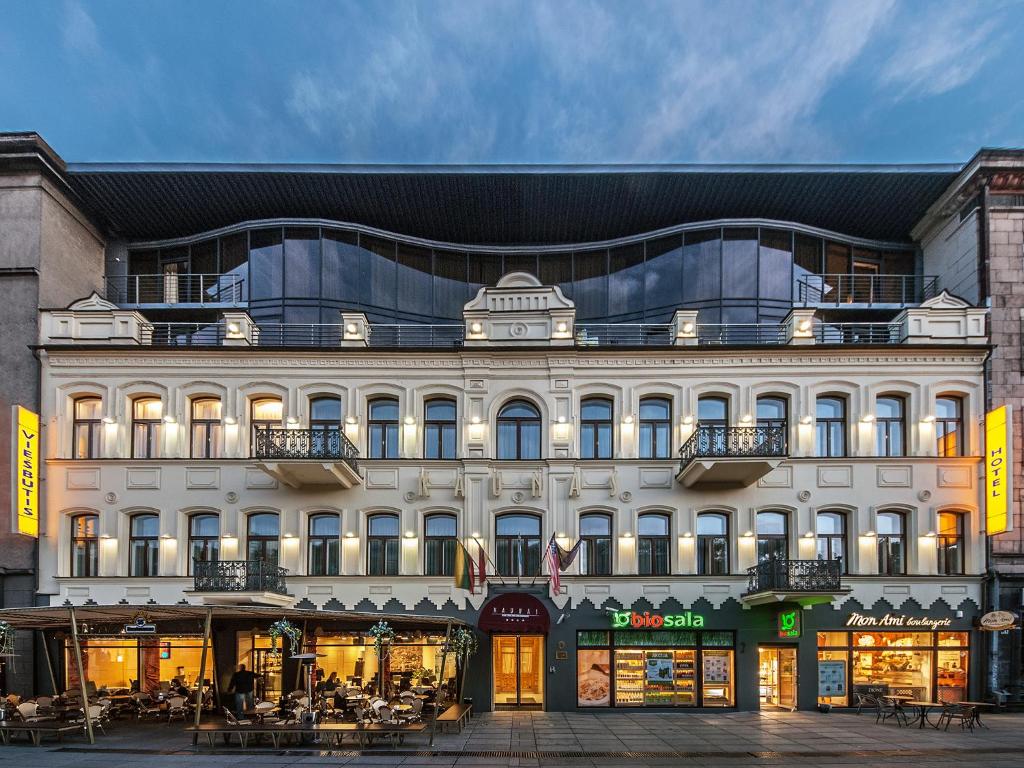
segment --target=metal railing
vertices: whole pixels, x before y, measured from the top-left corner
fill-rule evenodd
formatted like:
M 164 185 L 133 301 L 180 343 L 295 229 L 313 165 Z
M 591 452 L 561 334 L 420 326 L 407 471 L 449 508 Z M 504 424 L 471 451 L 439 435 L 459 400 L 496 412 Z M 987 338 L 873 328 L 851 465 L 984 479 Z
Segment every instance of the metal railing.
M 834 274 L 804 275 L 797 279 L 797 302 L 810 305 L 841 306 L 845 304 L 905 306 L 919 304 L 938 295 L 938 276 L 919 275 L 863 274 Z
M 155 346 L 192 346 L 219 345 L 225 339 L 225 326 L 222 322 L 208 323 L 182 322 L 156 322 L 145 324 L 142 328 L 141 339 L 143 344 L 147 344 Z
M 679 454 L 681 461 L 680 472 L 694 460 L 700 458 L 727 458 L 734 457 L 785 458 L 788 454 L 786 428 L 762 426 L 736 427 L 698 424 L 693 433 L 680 449 Z
M 786 331 L 785 326 L 779 323 L 719 324 L 711 324 L 701 323 L 697 325 L 698 345 L 769 345 L 784 344 L 786 340 Z
M 339 347 L 344 338 L 344 326 L 340 324 L 296 324 L 274 323 L 261 323 L 253 329 L 252 339 L 254 344 L 260 346 L 297 346 L 320 347 Z
M 105 276 L 107 299 L 118 305 L 174 305 L 178 304 L 199 305 L 235 305 L 244 303 L 247 299 L 245 280 L 241 275 L 233 274 L 179 273 Z
M 287 595 L 286 580 L 288 570 L 260 559 L 248 561 L 205 561 L 193 560 L 194 592 L 269 592 L 283 595 Z
M 290 459 L 307 460 L 342 461 L 349 465 L 354 471 L 358 471 L 359 452 L 355 446 L 344 434 L 340 427 L 336 429 L 297 429 L 269 426 L 255 426 L 254 434 L 252 458 L 263 460 L 286 460 Z
M 835 592 L 841 590 L 841 560 L 792 560 L 772 557 L 748 569 L 748 585 L 746 594 L 770 591 L 799 592 Z
M 669 346 L 673 344 L 673 326 L 669 324 L 651 324 L 629 323 L 610 324 L 590 323 L 576 323 L 575 328 L 575 342 L 577 346 L 594 346 L 598 347 L 617 346 Z
M 368 347 L 440 347 L 457 348 L 462 346 L 465 333 L 465 326 L 461 324 L 428 325 L 416 324 L 374 324 L 368 326 Z
M 887 322 L 849 323 L 815 322 L 814 327 L 814 338 L 818 343 L 837 344 L 899 344 L 902 339 L 902 324 Z

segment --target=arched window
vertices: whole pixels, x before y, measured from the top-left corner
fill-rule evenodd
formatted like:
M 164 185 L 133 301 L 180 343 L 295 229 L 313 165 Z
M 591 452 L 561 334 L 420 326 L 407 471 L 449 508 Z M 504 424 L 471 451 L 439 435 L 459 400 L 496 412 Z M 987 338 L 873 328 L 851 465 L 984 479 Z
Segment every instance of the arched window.
M 215 562 L 219 560 L 219 550 L 220 536 L 219 515 L 212 513 L 201 513 L 191 515 L 189 519 L 189 561 L 188 566 L 191 570 L 193 562 Z
M 818 560 L 840 560 L 842 570 L 846 572 L 846 517 L 842 512 L 826 512 L 817 513 L 817 526 L 816 554 Z
M 308 521 L 307 568 L 308 576 L 337 576 L 340 572 L 340 527 L 339 516 L 334 513 L 318 513 L 310 516 Z
M 92 459 L 99 458 L 101 451 L 102 421 L 102 400 L 97 397 L 82 397 L 74 400 L 73 407 L 73 459 Z
M 950 457 L 963 455 L 965 451 L 965 437 L 963 417 L 963 401 L 961 397 L 944 396 L 936 399 L 935 428 L 935 434 L 937 442 L 937 455 L 941 457 Z
M 326 458 L 337 457 L 341 455 L 340 441 L 341 429 L 341 416 L 342 412 L 340 398 L 332 396 L 323 396 L 310 399 L 310 451 L 313 458 L 321 457 Z
M 135 514 L 130 520 L 129 561 L 129 575 L 137 577 L 149 577 L 158 575 L 159 564 L 159 519 L 157 514 Z
M 725 453 L 728 443 L 727 439 L 729 420 L 728 400 L 722 397 L 714 396 L 706 396 L 698 398 L 698 422 L 697 426 L 701 447 L 707 450 L 713 455 L 721 455 Z
M 761 428 L 786 430 L 788 425 L 787 412 L 787 402 L 784 398 L 773 396 L 757 397 L 757 426 Z
M 397 575 L 399 570 L 399 519 L 397 515 L 389 514 L 377 514 L 369 517 L 368 524 L 367 557 L 367 574 L 373 576 L 386 576 Z
M 846 453 L 846 416 L 845 399 L 837 396 L 821 396 L 816 399 L 816 457 L 844 457 Z
M 585 459 L 612 459 L 613 433 L 612 419 L 613 409 L 612 401 L 606 398 L 586 398 L 581 403 L 580 434 L 580 458 Z
M 638 564 L 638 571 L 640 575 L 668 575 L 670 570 L 669 523 L 669 515 L 657 513 L 648 513 L 638 516 L 638 537 L 637 542 Z
M 399 458 L 399 404 L 397 399 L 387 397 L 371 400 L 368 405 L 369 416 L 368 425 L 368 438 L 369 458 L 388 459 Z
M 773 558 L 784 560 L 788 558 L 788 534 L 787 515 L 780 512 L 758 512 L 757 517 L 757 549 L 758 563 Z
M 435 514 L 425 517 L 425 575 L 432 576 L 451 576 L 454 572 L 454 564 L 456 549 L 457 521 L 455 515 L 441 514 Z
M 905 442 L 904 398 L 896 396 L 885 396 L 877 398 L 876 405 L 876 452 L 878 456 L 904 456 L 906 451 Z
M 523 400 L 514 400 L 504 405 L 498 413 L 497 422 L 497 459 L 502 460 L 535 460 L 541 457 L 541 419 L 538 409 L 530 402 Z
M 98 575 L 98 516 L 94 514 L 82 514 L 71 517 L 71 577 L 90 577 Z
M 273 430 L 281 427 L 283 416 L 283 402 L 278 398 L 269 397 L 253 400 L 250 405 L 250 422 L 254 454 L 265 455 L 273 455 L 271 436 Z
M 154 398 L 136 398 L 132 404 L 133 421 L 132 434 L 132 459 L 150 459 L 159 457 L 159 447 L 160 427 L 162 416 L 162 405 L 161 400 Z
M 964 514 L 955 512 L 943 512 L 938 514 L 938 538 L 937 542 L 938 556 L 938 572 L 943 575 L 962 575 L 965 571 L 965 565 L 963 541 L 963 526 Z
M 191 402 L 191 458 L 203 459 L 218 458 L 220 454 L 221 440 L 221 427 L 222 405 L 220 400 L 215 398 L 197 398 Z
M 579 531 L 581 543 L 579 552 L 580 574 L 585 575 L 612 575 L 612 551 L 611 518 L 608 514 L 600 513 L 581 514 L 579 521 Z
M 902 575 L 906 574 L 907 560 L 905 526 L 905 516 L 898 512 L 879 512 L 877 516 L 877 532 L 878 574 L 883 575 Z
M 711 511 L 697 515 L 697 571 L 699 575 L 709 575 L 714 576 L 725 575 L 729 574 L 729 558 L 728 515 Z
M 500 576 L 533 576 L 539 573 L 541 562 L 541 524 L 538 516 L 527 514 L 506 514 L 498 517 L 496 521 L 496 567 Z
M 428 400 L 425 404 L 423 435 L 424 445 L 424 458 L 429 459 L 456 459 L 456 418 L 457 410 L 455 400 L 448 398 L 435 398 Z
M 252 561 L 263 560 L 266 564 L 275 566 L 279 563 L 280 545 L 279 535 L 280 537 L 279 518 L 276 513 L 267 512 L 250 514 L 247 519 L 247 560 Z
M 659 397 L 642 398 L 639 403 L 639 424 L 638 445 L 640 458 L 669 458 L 671 447 L 671 403 L 667 398 Z

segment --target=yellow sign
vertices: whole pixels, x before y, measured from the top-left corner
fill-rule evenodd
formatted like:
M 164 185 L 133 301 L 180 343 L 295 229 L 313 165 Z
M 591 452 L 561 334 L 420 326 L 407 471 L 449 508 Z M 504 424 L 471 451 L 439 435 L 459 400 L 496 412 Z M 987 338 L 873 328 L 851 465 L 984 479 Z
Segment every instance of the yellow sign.
M 39 530 L 39 418 L 37 414 L 20 406 L 13 406 L 14 438 L 13 442 L 14 454 L 12 462 L 14 470 L 13 484 L 16 509 L 15 532 L 38 538 Z
M 1012 486 L 1013 474 L 1012 447 L 1012 414 L 1009 406 L 1002 406 L 986 414 L 985 425 L 986 513 L 986 534 L 993 535 L 1012 530 L 1013 524 Z

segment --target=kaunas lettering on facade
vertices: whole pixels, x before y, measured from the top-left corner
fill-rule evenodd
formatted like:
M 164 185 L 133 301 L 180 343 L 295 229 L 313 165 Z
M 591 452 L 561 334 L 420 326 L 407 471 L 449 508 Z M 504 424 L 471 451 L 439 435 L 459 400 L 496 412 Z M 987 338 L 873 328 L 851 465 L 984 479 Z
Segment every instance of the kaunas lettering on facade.
M 886 614 L 880 617 L 876 616 L 868 616 L 854 612 L 849 615 L 846 623 L 846 627 L 892 627 L 915 628 L 929 628 L 933 630 L 943 627 L 950 627 L 952 622 L 951 618 L 926 618 L 912 617 L 900 614 Z

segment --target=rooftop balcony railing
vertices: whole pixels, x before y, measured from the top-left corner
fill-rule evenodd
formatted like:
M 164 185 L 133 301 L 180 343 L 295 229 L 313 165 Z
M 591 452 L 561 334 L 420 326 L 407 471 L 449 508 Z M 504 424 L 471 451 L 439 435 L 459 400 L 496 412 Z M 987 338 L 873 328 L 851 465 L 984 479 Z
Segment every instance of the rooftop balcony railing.
M 696 459 L 717 458 L 784 458 L 788 455 L 786 428 L 762 426 L 739 427 L 710 425 L 698 425 L 691 436 L 680 449 L 681 471 L 691 462 Z
M 354 471 L 358 472 L 358 449 L 345 435 L 340 427 L 336 429 L 301 429 L 269 426 L 265 427 L 257 426 L 254 430 L 252 458 L 264 461 L 298 460 L 315 461 L 337 461 L 344 462 Z
M 784 344 L 786 340 L 786 327 L 780 323 L 722 324 L 713 324 L 701 323 L 698 327 L 698 345 L 771 345 Z
M 900 323 L 879 322 L 859 323 L 852 322 L 828 323 L 816 323 L 813 330 L 814 337 L 817 343 L 828 344 L 849 344 L 854 345 L 877 344 L 900 344 L 902 336 L 902 327 Z
M 158 322 L 145 324 L 142 328 L 141 333 L 142 343 L 157 346 L 211 346 L 221 344 L 225 337 L 225 325 L 219 322 L 209 323 L 181 322 Z
M 648 324 L 626 323 L 615 324 L 577 323 L 575 327 L 575 341 L 578 346 L 595 346 L 599 347 L 618 346 L 672 346 L 674 329 L 671 324 Z
M 247 299 L 245 280 L 240 274 L 177 273 L 166 274 L 105 276 L 108 300 L 120 306 L 149 306 L 170 307 L 181 305 L 190 307 L 215 306 L 236 306 L 244 304 Z
M 797 303 L 807 306 L 830 307 L 840 307 L 844 305 L 898 307 L 915 306 L 938 295 L 938 277 L 922 275 L 858 274 L 825 274 L 821 275 L 804 275 L 797 279 Z
M 772 557 L 748 569 L 748 585 L 746 594 L 754 594 L 764 592 L 811 593 L 834 593 L 842 590 L 841 581 L 841 560 L 792 560 Z
M 240 561 L 207 561 L 193 560 L 194 591 L 201 593 L 222 593 L 226 592 L 243 593 L 268 593 L 287 595 L 286 578 L 288 570 L 262 560 Z

